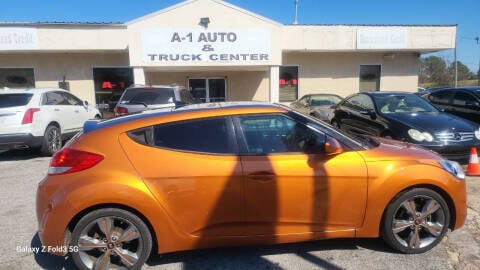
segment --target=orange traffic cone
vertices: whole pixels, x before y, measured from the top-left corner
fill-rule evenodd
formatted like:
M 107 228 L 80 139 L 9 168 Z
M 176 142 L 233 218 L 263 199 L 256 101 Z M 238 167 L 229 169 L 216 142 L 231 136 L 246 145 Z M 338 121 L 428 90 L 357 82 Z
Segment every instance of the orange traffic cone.
M 480 176 L 480 168 L 478 156 L 476 147 L 472 147 L 471 150 L 470 157 L 468 165 L 466 174 L 470 176 Z

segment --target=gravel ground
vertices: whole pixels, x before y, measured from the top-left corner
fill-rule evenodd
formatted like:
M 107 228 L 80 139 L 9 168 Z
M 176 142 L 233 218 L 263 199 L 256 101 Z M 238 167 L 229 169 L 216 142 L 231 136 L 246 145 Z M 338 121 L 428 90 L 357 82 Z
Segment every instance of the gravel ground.
M 441 270 L 446 269 L 480 269 L 480 177 L 467 177 L 469 207 L 467 222 L 464 227 L 447 235 L 440 245 L 427 253 L 416 255 L 407 255 L 395 253 L 378 239 L 351 239 L 331 240 L 270 246 L 260 246 L 203 250 L 173 253 L 151 258 L 144 268 L 149 269 L 421 269 Z M 30 248 L 42 246 L 36 234 L 35 195 L 37 184 L 45 175 L 50 158 L 36 156 L 30 152 L 0 152 L 0 215 L 1 219 L 0 228 L 0 269 L 74 269 L 71 260 L 41 252 L 32 252 Z

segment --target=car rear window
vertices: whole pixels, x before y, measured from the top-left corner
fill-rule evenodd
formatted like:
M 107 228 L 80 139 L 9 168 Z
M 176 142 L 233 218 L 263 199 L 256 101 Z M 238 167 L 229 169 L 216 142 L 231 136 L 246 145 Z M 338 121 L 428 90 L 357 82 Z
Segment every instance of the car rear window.
M 8 94 L 0 94 L 0 108 L 14 107 L 19 106 L 23 106 L 29 103 L 33 95 L 34 94 L 26 93 L 12 93 Z
M 157 104 L 161 104 L 174 103 L 175 99 L 174 89 L 170 88 L 131 88 L 126 90 L 124 95 L 121 99 L 120 103 L 124 104 L 133 103 L 140 103 L 148 105 Z

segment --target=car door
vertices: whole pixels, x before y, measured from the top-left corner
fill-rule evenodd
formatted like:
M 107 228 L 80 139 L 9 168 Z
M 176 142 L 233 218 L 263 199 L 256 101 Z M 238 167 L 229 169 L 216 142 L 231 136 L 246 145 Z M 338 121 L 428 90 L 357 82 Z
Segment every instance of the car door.
M 83 104 L 83 103 L 80 99 L 73 95 L 69 93 L 65 92 L 61 92 L 64 97 L 68 107 L 69 106 L 70 106 L 69 110 L 73 111 L 74 118 L 69 120 L 72 121 L 72 128 L 76 130 L 80 130 L 83 126 L 85 121 L 94 117 L 91 116 L 91 112 L 89 112 L 89 108 Z
M 471 94 L 465 91 L 461 90 L 456 90 L 452 100 L 451 109 L 450 108 L 451 113 L 474 122 L 480 122 L 480 104 L 478 98 Z
M 339 119 L 341 128 L 347 131 L 357 133 L 373 135 L 377 136 L 381 134 L 382 130 L 384 129 L 383 125 L 377 122 L 376 120 L 378 116 L 373 102 L 371 98 L 367 95 L 363 94 L 358 94 L 349 98 L 343 103 L 341 107 L 342 111 L 342 115 Z
M 244 235 L 243 223 L 244 219 L 244 198 L 243 175 L 236 145 L 233 135 L 233 125 L 231 119 L 227 117 L 217 117 L 195 120 L 181 121 L 157 125 L 132 131 L 120 137 L 120 143 L 140 176 L 176 225 L 186 234 L 196 236 L 201 242 L 205 237 L 230 236 Z
M 252 235 L 274 235 L 345 230 L 350 230 L 361 225 L 364 215 L 367 190 L 367 171 L 363 160 L 355 151 L 331 156 L 325 154 L 324 145 L 327 135 L 283 114 L 263 114 L 261 115 L 246 115 L 235 117 L 236 127 L 240 132 L 243 152 L 241 159 L 245 181 L 245 217 L 247 232 Z
M 454 92 L 453 90 L 447 89 L 445 90 L 438 90 L 431 93 L 427 96 L 427 100 L 439 109 L 449 113 L 453 112 L 452 111 L 451 103 Z
M 46 115 L 49 119 L 49 122 L 53 121 L 58 122 L 63 133 L 67 133 L 71 132 L 76 129 L 75 119 L 76 115 L 73 107 L 69 105 L 65 97 L 61 91 L 50 91 L 45 93 L 42 99 L 42 111 L 43 109 L 42 115 Z

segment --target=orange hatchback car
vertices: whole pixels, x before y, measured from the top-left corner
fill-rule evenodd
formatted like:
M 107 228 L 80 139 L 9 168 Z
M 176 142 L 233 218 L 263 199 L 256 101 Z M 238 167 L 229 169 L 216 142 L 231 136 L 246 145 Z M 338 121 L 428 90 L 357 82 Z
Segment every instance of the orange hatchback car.
M 57 255 L 70 255 L 79 269 L 140 268 L 153 252 L 161 253 L 211 247 L 253 244 L 268 244 L 334 238 L 381 237 L 395 249 L 405 253 L 419 253 L 427 251 L 439 243 L 449 228 L 457 229 L 464 224 L 466 216 L 466 196 L 465 175 L 458 163 L 446 160 L 433 152 L 408 143 L 370 137 L 350 137 L 315 119 L 279 105 L 249 102 L 201 104 L 151 111 L 104 121 L 88 121 L 81 132 L 53 157 L 46 177 L 39 185 L 37 193 L 37 210 L 39 235 L 44 246 Z

